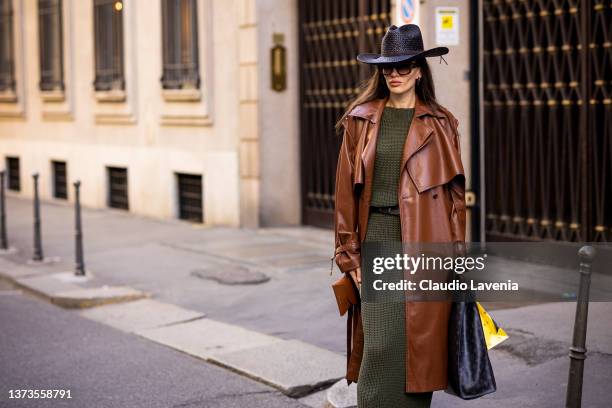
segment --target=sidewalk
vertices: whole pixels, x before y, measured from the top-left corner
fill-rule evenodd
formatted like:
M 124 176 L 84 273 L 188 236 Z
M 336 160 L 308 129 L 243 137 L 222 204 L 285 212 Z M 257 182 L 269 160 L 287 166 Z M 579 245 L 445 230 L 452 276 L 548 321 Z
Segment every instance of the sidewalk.
M 105 285 L 117 291 L 114 296 L 127 295 L 117 303 L 84 309 L 79 313 L 90 318 L 169 346 L 267 383 L 313 407 L 322 407 L 328 397 L 339 402 L 334 406 L 350 406 L 354 401 L 354 387 L 347 388 L 342 378 L 345 363 L 346 319 L 339 316 L 330 285 L 338 276 L 338 270 L 329 276 L 333 239 L 332 231 L 310 227 L 249 229 L 219 227 L 207 228 L 175 220 L 155 220 L 113 210 L 83 210 L 85 264 L 90 279 L 71 281 L 64 280 L 74 268 L 73 206 L 47 203 L 41 206 L 44 256 L 50 258 L 59 257 L 58 261 L 40 265 L 28 264 L 32 254 L 32 204 L 30 200 L 7 198 L 7 219 L 9 242 L 18 251 L 0 256 L 0 275 L 29 284 L 36 283 L 46 288 L 59 282 L 62 295 L 65 283 L 98 295 Z M 569 362 L 567 355 L 574 318 L 575 302 L 564 302 L 498 310 L 493 305 L 486 307 L 512 337 L 490 353 L 499 387 L 495 394 L 475 401 L 464 402 L 443 393 L 435 393 L 433 406 L 487 406 L 508 407 L 516 405 L 542 407 L 563 405 Z M 610 319 L 612 303 L 590 304 L 583 407 L 607 407 L 612 396 L 608 385 L 612 379 L 612 326 Z M 530 263 L 505 261 L 508 267 L 528 268 Z M 336 383 L 328 396 L 325 390 L 331 383 Z M 297 374 L 294 367 L 311 367 Z

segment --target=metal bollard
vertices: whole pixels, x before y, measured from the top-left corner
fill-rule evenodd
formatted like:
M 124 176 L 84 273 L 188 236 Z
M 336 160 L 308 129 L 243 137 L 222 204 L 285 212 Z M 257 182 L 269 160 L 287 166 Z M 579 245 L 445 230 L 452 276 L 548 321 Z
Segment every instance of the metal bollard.
M 586 357 L 586 339 L 588 312 L 590 283 L 591 277 L 591 265 L 595 255 L 595 249 L 590 246 L 582 246 L 578 252 L 580 259 L 580 275 L 579 292 L 577 301 L 572 345 L 569 352 L 570 364 L 567 390 L 566 397 L 566 408 L 580 408 L 581 404 L 584 364 Z
M 7 250 L 8 248 L 8 243 L 6 229 L 6 214 L 5 207 L 6 209 L 5 196 L 5 172 L 3 169 L 0 173 L 0 249 Z
M 76 256 L 75 271 L 75 275 L 80 276 L 85 276 L 85 270 L 83 253 L 82 230 L 81 218 L 80 197 L 80 181 L 75 181 L 73 184 L 75 188 L 75 252 Z
M 34 250 L 33 261 L 40 261 L 44 260 L 42 246 L 42 241 L 40 225 L 40 205 L 38 191 L 38 173 L 35 173 L 32 175 L 34 183 Z

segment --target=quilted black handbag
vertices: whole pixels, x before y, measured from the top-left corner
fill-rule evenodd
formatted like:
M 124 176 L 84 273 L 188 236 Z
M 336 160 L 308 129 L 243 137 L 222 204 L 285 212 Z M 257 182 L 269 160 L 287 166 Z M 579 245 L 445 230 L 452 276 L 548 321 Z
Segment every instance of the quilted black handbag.
M 447 393 L 455 395 L 465 400 L 474 399 L 496 391 L 496 384 L 488 353 L 479 313 L 476 302 L 468 297 L 464 297 L 458 301 L 453 302 L 450 315 L 448 336 L 449 340 L 448 383 Z

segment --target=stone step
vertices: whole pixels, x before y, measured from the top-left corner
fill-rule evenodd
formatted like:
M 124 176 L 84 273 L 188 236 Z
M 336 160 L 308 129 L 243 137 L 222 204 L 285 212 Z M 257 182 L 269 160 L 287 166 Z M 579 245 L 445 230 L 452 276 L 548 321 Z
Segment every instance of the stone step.
M 274 387 L 290 397 L 300 397 L 320 388 L 331 384 L 344 376 L 346 361 L 344 357 L 330 351 L 296 340 L 284 340 L 282 341 L 227 353 L 221 353 L 210 358 L 214 362 Z

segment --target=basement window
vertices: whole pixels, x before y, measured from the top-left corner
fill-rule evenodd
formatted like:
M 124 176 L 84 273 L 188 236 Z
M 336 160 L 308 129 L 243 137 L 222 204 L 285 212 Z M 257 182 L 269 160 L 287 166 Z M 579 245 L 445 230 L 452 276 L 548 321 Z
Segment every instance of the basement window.
M 62 161 L 52 161 L 53 181 L 53 197 L 60 199 L 68 199 L 67 180 L 67 167 L 66 162 Z
M 177 173 L 178 187 L 179 218 L 182 219 L 194 222 L 203 222 L 202 195 L 202 176 L 198 175 Z
M 108 207 L 127 210 L 129 209 L 128 196 L 128 189 L 127 168 L 113 167 L 107 167 L 108 175 Z

